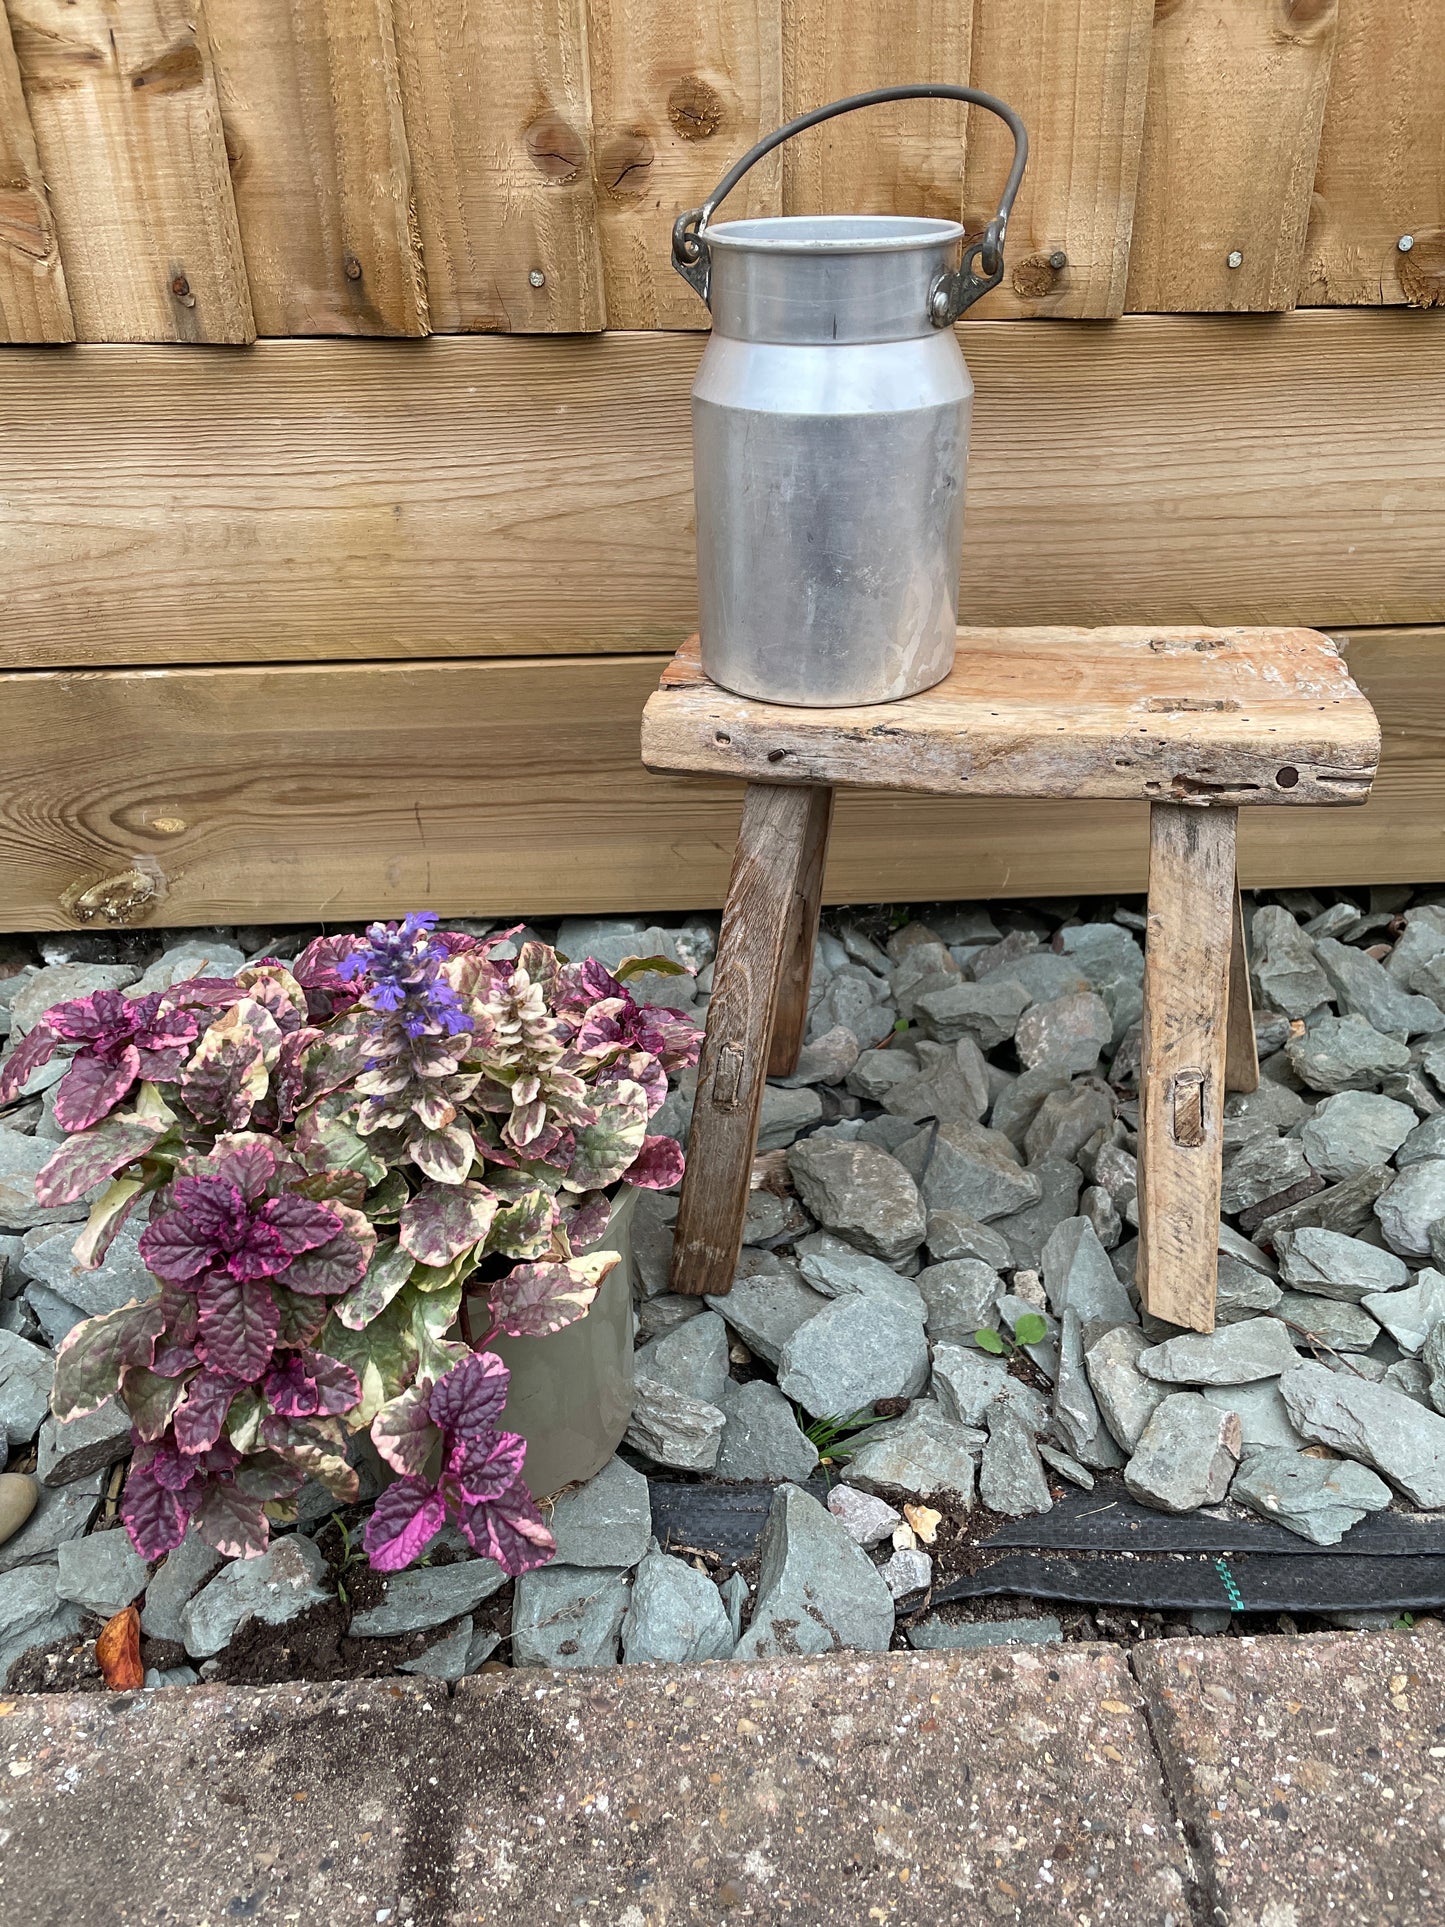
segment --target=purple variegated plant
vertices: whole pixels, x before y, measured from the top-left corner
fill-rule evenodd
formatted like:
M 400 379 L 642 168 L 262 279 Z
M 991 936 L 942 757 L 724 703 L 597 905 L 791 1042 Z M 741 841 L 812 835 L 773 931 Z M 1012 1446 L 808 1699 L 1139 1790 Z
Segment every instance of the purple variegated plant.
M 55 1111 L 69 1135 L 37 1178 L 36 1199 L 47 1207 L 94 1200 L 75 1255 L 94 1268 L 127 1218 L 146 1218 L 138 1246 L 156 1293 L 75 1327 L 58 1354 L 52 1407 L 63 1422 L 117 1396 L 131 1416 L 134 1445 L 122 1513 L 135 1549 L 152 1560 L 178 1544 L 190 1525 L 225 1555 L 258 1554 L 310 1475 L 346 1504 L 358 1493 L 347 1440 L 364 1429 L 398 1476 L 377 1501 L 364 1540 L 377 1569 L 401 1569 L 449 1522 L 511 1574 L 545 1563 L 554 1546 L 525 1481 L 525 1442 L 501 1427 L 509 1373 L 489 1345 L 499 1335 L 544 1336 L 584 1316 L 619 1254 L 601 1247 L 620 1186 L 671 1187 L 683 1174 L 678 1144 L 646 1129 L 667 1095 L 668 1073 L 695 1062 L 700 1035 L 683 1012 L 637 1005 L 626 981 L 643 970 L 677 971 L 665 958 L 633 958 L 613 972 L 528 941 L 513 957 L 496 954 L 505 941 L 437 931 L 429 914 L 315 942 L 290 965 L 266 959 L 226 979 L 193 979 L 140 998 L 108 990 L 55 1007 L 19 1042 L 0 1071 L 0 1104 L 56 1053 L 70 1054 Z

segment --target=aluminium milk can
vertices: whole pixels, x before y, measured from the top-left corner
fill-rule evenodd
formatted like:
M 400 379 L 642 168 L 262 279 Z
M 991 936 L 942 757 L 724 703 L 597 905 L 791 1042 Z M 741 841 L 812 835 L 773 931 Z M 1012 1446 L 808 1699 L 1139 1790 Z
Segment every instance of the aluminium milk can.
M 673 264 L 709 305 L 714 324 L 692 392 L 701 654 L 704 673 L 731 692 L 781 704 L 826 707 L 888 702 L 916 694 L 946 677 L 954 658 L 972 384 L 951 323 L 1002 278 L 1004 231 L 1027 157 L 1025 129 L 1011 109 L 976 89 L 939 85 L 885 88 L 820 107 L 778 129 L 737 161 L 705 205 L 680 216 L 673 234 Z M 969 244 L 961 224 L 943 219 L 856 215 L 784 216 L 709 224 L 715 208 L 752 165 L 793 134 L 845 111 L 886 100 L 937 97 L 973 102 L 1001 115 L 1014 135 L 1014 161 L 998 212 L 981 237 Z

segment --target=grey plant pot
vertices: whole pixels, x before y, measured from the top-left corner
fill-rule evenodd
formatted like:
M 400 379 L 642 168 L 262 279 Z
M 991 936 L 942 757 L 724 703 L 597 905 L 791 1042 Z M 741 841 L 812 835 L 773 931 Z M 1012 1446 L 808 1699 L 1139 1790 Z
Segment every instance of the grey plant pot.
M 523 1474 L 535 1499 L 548 1498 L 568 1485 L 590 1479 L 612 1457 L 630 1421 L 633 1397 L 633 1261 L 630 1232 L 636 1190 L 628 1186 L 617 1195 L 607 1232 L 595 1248 L 621 1250 L 623 1261 L 606 1276 L 587 1315 L 546 1338 L 497 1339 L 492 1346 L 511 1370 L 508 1398 L 498 1424 L 523 1436 L 529 1444 Z

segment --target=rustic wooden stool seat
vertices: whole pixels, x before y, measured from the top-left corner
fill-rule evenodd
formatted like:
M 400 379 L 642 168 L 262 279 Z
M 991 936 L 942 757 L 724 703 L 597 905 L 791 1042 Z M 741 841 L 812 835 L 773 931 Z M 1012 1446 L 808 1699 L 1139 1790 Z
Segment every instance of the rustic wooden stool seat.
M 1326 636 L 1299 628 L 1111 627 L 1090 629 L 960 628 L 955 670 L 935 688 L 902 702 L 849 709 L 795 709 L 734 696 L 703 676 L 695 637 L 678 650 L 644 712 L 641 755 L 651 769 L 737 776 L 748 785 L 719 944 L 675 1241 L 671 1290 L 688 1294 L 728 1292 L 738 1258 L 765 1078 L 794 1070 L 804 1036 L 833 790 L 838 784 L 971 797 L 1135 799 L 1150 804 L 1149 899 L 1140 1084 L 1139 1286 L 1151 1313 L 1202 1332 L 1213 1328 L 1224 1089 L 1254 1089 L 1258 1078 L 1235 875 L 1237 808 L 1363 804 L 1380 752 L 1377 719 Z

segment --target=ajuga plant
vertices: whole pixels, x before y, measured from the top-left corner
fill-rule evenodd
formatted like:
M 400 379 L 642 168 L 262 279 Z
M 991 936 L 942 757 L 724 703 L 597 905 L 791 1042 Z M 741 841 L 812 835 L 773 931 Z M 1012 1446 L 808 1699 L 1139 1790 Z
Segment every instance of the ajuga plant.
M 257 1554 L 309 1475 L 345 1504 L 358 1490 L 347 1437 L 365 1428 L 398 1477 L 380 1496 L 364 1534 L 368 1556 L 381 1571 L 407 1566 L 448 1521 L 511 1574 L 545 1563 L 554 1546 L 525 1482 L 525 1442 L 500 1427 L 509 1372 L 488 1346 L 499 1334 L 540 1337 L 583 1317 L 619 1254 L 604 1247 L 615 1191 L 624 1184 L 666 1189 L 683 1173 L 677 1143 L 647 1132 L 674 1070 L 696 1061 L 699 1033 L 681 1011 L 638 1005 L 626 982 L 642 970 L 677 971 L 665 958 L 632 959 L 612 972 L 545 947 L 436 931 L 431 915 L 314 942 L 291 964 L 263 959 L 227 979 L 192 979 L 145 998 L 104 991 L 55 1007 L 19 1042 L 0 1074 L 1 1103 L 59 1050 L 73 1052 L 56 1096 L 56 1119 L 70 1134 L 37 1178 L 38 1202 L 65 1206 L 100 1191 L 74 1251 L 94 1268 L 127 1218 L 145 1218 L 138 1249 L 157 1286 L 154 1295 L 76 1326 L 58 1351 L 52 1409 L 62 1422 L 117 1396 L 131 1417 L 134 1443 L 122 1513 L 136 1551 L 150 1560 L 179 1544 L 189 1525 L 224 1555 Z

